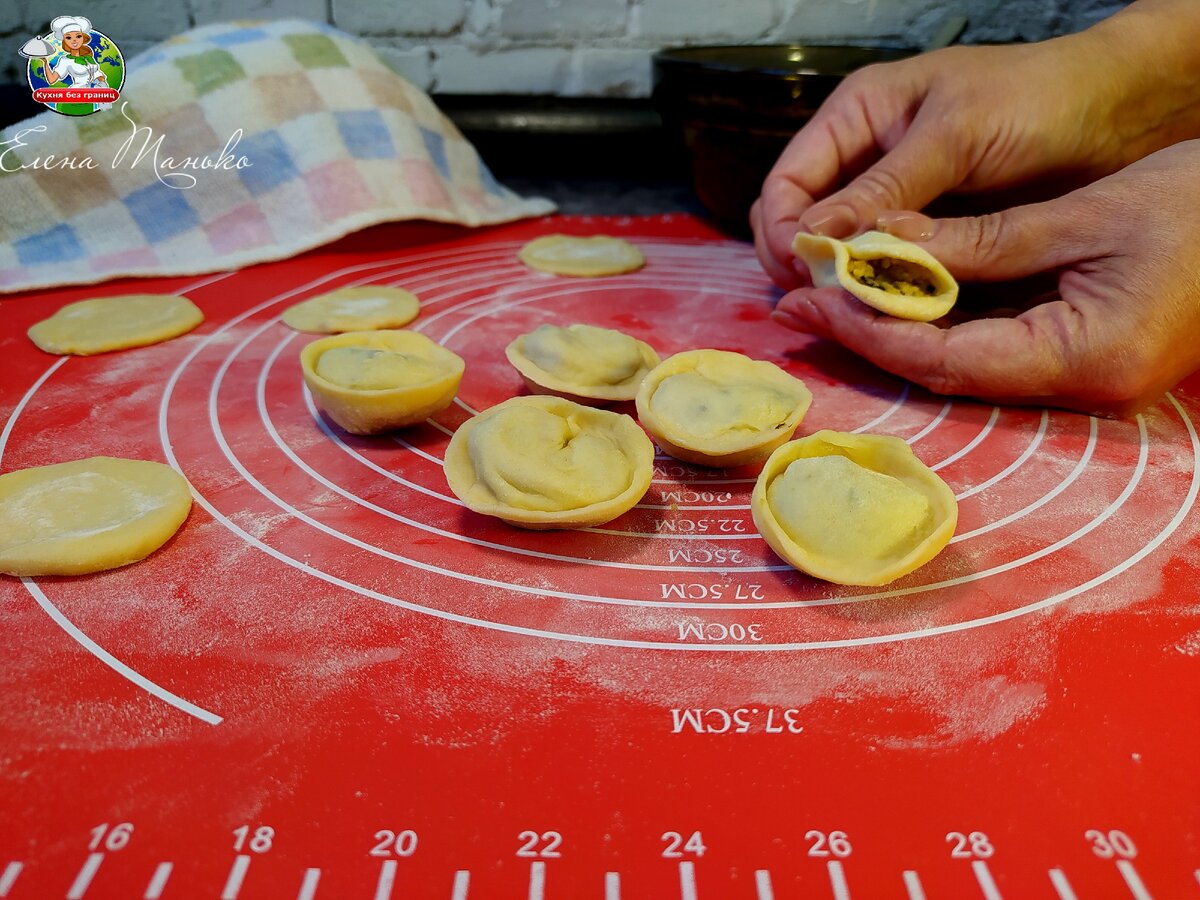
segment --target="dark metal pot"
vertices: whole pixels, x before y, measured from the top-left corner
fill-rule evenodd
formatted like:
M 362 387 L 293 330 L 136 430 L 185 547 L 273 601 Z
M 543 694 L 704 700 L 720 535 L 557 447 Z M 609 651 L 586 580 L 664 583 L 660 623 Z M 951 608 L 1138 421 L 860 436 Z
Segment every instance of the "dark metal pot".
M 764 177 L 791 138 L 849 72 L 872 63 L 896 60 L 916 54 L 912 49 L 783 45 L 717 46 L 666 49 L 654 55 L 654 102 L 668 131 L 677 135 L 691 167 L 692 185 L 699 199 L 725 229 L 740 235 L 749 234 L 748 210 L 759 194 Z

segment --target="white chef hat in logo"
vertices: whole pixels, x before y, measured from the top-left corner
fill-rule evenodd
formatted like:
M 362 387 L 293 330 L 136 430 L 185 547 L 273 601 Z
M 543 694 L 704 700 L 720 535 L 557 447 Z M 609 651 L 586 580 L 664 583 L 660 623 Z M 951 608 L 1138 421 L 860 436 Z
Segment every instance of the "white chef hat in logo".
M 57 39 L 61 42 L 64 34 L 77 31 L 90 35 L 92 28 L 90 19 L 79 16 L 61 16 L 52 20 L 50 24 Z

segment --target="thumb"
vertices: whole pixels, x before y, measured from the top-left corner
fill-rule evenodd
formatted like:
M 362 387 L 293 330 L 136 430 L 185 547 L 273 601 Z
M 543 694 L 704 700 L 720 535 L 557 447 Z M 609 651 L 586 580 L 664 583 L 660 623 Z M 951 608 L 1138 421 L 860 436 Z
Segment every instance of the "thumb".
M 1112 216 L 1085 192 L 1077 192 L 1052 201 L 1018 207 L 979 217 L 933 220 L 911 213 L 882 213 L 876 227 L 902 237 L 920 227 L 926 232 L 920 245 L 946 266 L 958 279 L 972 281 L 993 281 L 1023 278 L 1075 263 L 1108 255 L 1111 251 L 1111 227 L 1107 224 Z
M 961 182 L 960 164 L 949 144 L 929 127 L 913 129 L 892 149 L 843 188 L 810 207 L 800 219 L 801 226 L 817 234 L 843 238 L 874 227 L 878 215 L 885 210 L 920 209 Z

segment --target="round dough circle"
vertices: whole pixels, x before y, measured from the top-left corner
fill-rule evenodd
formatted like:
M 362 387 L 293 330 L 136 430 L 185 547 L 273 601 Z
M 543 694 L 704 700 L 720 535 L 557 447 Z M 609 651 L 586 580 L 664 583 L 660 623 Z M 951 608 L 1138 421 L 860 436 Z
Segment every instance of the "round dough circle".
M 522 247 L 518 255 L 521 261 L 533 269 L 559 275 L 582 277 L 595 277 L 622 274 L 642 268 L 645 263 L 644 257 L 637 247 L 625 240 L 603 235 L 585 237 L 551 234 L 532 240 Z
M 22 576 L 86 574 L 123 566 L 145 558 L 171 538 L 185 521 L 193 501 L 187 481 L 171 467 L 155 462 L 104 457 L 93 458 L 20 470 L 0 475 L 0 572 Z
M 793 435 L 811 404 L 812 396 L 803 382 L 771 363 L 728 351 L 704 349 L 680 352 L 661 363 L 643 379 L 636 400 L 639 419 L 665 452 L 679 459 L 704 466 L 731 467 L 760 462 Z
M 813 576 L 843 585 L 884 585 L 923 566 L 947 545 L 957 525 L 957 502 L 951 489 L 938 475 L 918 460 L 907 442 L 892 436 L 843 433 L 823 430 L 777 448 L 764 466 L 752 493 L 751 508 L 755 524 L 772 549 L 788 563 Z
M 648 490 L 653 474 L 654 445 L 631 417 L 585 406 L 554 396 L 514 397 L 477 415 L 458 428 L 445 451 L 445 470 L 448 486 L 469 509 L 529 529 L 575 528 L 609 522 L 632 508 Z
M 402 328 L 419 315 L 420 303 L 415 295 L 403 289 L 386 286 L 361 286 L 340 289 L 311 298 L 288 308 L 282 315 L 283 323 L 296 330 L 309 333 L 334 334 L 355 331 Z
M 353 434 L 374 434 L 418 423 L 449 406 L 455 395 L 465 369 L 464 360 L 419 332 L 378 330 L 346 333 L 316 340 L 306 346 L 300 354 L 303 377 L 318 404 L 342 428 Z M 326 353 L 331 353 L 331 360 L 323 360 Z
M 43 351 L 58 355 L 91 355 L 159 343 L 189 332 L 203 322 L 204 316 L 190 300 L 183 296 L 159 294 L 131 294 L 88 299 L 65 305 L 48 318 L 32 326 L 27 333 L 31 340 Z
M 573 324 L 566 327 L 544 325 L 530 333 L 519 336 L 505 348 L 507 358 L 523 377 L 530 390 L 536 393 L 550 394 L 583 403 L 626 401 L 634 399 L 642 378 L 661 361 L 654 349 L 647 344 L 619 331 L 582 324 Z

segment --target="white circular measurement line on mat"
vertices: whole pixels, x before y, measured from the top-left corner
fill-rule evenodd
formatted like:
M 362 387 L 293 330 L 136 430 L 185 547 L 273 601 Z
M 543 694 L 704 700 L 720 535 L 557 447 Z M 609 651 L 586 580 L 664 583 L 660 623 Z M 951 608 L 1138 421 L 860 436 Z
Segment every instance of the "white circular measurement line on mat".
M 20 582 L 50 619 L 96 659 L 130 682 L 177 709 L 212 725 L 221 724 L 222 717 L 178 696 L 142 675 L 104 649 L 77 626 L 48 598 L 34 578 L 22 577 Z M 0 461 L 2 461 L 7 444 L 18 418 L 35 394 L 57 370 L 69 360 L 70 356 L 62 356 L 48 367 L 22 397 L 11 413 L 0 435 Z M 222 272 L 179 289 L 178 293 L 186 294 L 231 276 L 234 272 Z
M 1014 522 L 1037 510 L 1066 490 L 1084 471 L 1094 452 L 1098 437 L 1096 417 L 1089 417 L 1089 437 L 1083 453 L 1070 473 L 1047 493 L 1016 511 L 970 531 L 957 533 L 950 540 L 951 545 L 973 538 Z M 1042 421 L 1034 440 L 1018 459 L 1000 473 L 961 494 L 956 494 L 957 500 L 985 489 L 1011 474 L 1026 461 L 1040 443 L 1048 421 L 1048 411 L 1043 410 Z M 600 533 L 627 535 L 637 533 L 596 528 L 588 530 Z M 710 540 L 707 535 L 675 535 L 676 538 Z M 722 539 L 752 538 L 756 535 L 738 536 L 722 535 Z M 652 537 L 659 536 L 647 533 L 639 536 Z
M 921 440 L 938 427 L 948 414 L 953 404 L 953 400 L 947 400 L 933 420 L 918 432 L 912 436 L 904 440 L 911 445 Z
M 999 417 L 1000 407 L 993 407 L 989 419 L 973 439 L 955 453 L 937 463 L 932 464 L 928 467 L 934 471 L 938 471 L 970 454 L 986 437 L 990 433 Z
M 291 566 L 328 582 L 340 585 L 356 593 L 395 605 L 447 619 L 499 630 L 592 644 L 677 650 L 722 651 L 760 651 L 861 645 L 908 639 L 970 628 L 1003 620 L 1052 605 L 1102 583 L 1137 562 L 1162 543 L 1179 524 L 1194 501 L 1196 492 L 1196 470 L 1194 465 L 1192 483 L 1184 505 L 1171 522 L 1150 544 L 1115 568 L 1081 586 L 1023 607 L 979 619 L 898 634 L 832 640 L 745 646 L 738 644 L 688 644 L 608 638 L 568 634 L 497 623 L 423 606 L 379 593 L 317 570 L 270 547 L 246 532 L 218 512 L 203 497 L 196 497 L 223 525 L 253 545 Z M 199 353 L 198 349 L 175 370 L 168 383 L 159 415 L 160 436 L 169 459 L 178 468 L 166 427 L 166 412 L 171 394 L 188 362 Z M 1173 398 L 1168 398 L 1181 415 L 1191 437 L 1193 456 L 1197 451 L 1196 433 L 1186 413 Z M 1111 508 L 1115 510 L 1132 491 L 1139 476 L 1134 478 Z M 257 306 L 226 325 L 230 326 L 273 303 L 276 299 Z M 714 604 L 703 604 L 703 608 L 711 608 Z M 1141 458 L 1144 469 L 1145 450 Z
M 602 285 L 586 283 L 575 283 L 564 285 L 558 282 L 550 282 L 529 287 L 528 292 L 544 287 L 544 291 L 499 303 L 475 313 L 454 325 L 437 340 L 439 344 L 449 347 L 451 339 L 464 329 L 480 320 L 527 304 L 550 300 L 559 300 L 577 295 L 587 295 L 611 291 L 620 292 L 631 288 L 664 289 L 681 289 L 712 288 L 712 282 L 698 275 L 680 274 L 660 275 L 655 278 L 635 277 L 636 273 L 619 279 L 614 279 Z M 761 289 L 755 293 L 738 293 L 749 288 L 731 288 L 722 284 L 719 289 L 723 297 L 733 297 L 760 302 L 765 301 Z M 476 415 L 480 412 L 456 397 L 453 402 L 471 415 Z M 456 312 L 482 302 L 477 300 L 462 304 L 442 313 Z M 489 297 L 484 300 L 495 301 L 496 297 Z
M 995 423 L 999 414 L 999 408 L 993 408 L 991 415 L 987 423 L 970 443 L 937 466 L 939 468 L 962 457 L 968 453 L 982 441 Z M 634 532 L 623 532 L 607 529 L 594 529 L 602 533 L 624 536 L 641 536 L 665 539 L 670 539 L 672 535 L 650 534 L 646 534 Z M 773 571 L 785 570 L 790 567 L 783 566 L 761 567 L 727 567 L 730 569 L 736 569 L 740 571 Z M 540 297 L 535 297 L 510 302 L 494 308 L 487 313 L 498 311 L 499 309 L 509 307 L 523 303 L 530 302 L 535 299 L 544 299 Z M 1005 518 L 1004 522 L 1007 523 L 1013 521 L 1021 515 L 1039 507 L 1044 501 L 1032 504 L 1024 510 L 1019 513 Z M 456 500 L 445 495 L 441 495 L 436 492 L 432 492 L 428 489 L 418 487 L 419 490 L 431 496 L 438 496 L 447 501 L 459 505 Z M 387 472 L 387 477 L 405 484 L 411 487 L 415 487 L 411 482 Z M 981 534 L 991 530 L 996 526 L 993 525 L 982 528 L 970 533 L 970 536 Z M 364 463 L 369 463 L 369 461 L 363 459 L 340 441 L 339 442 L 343 448 Z M 722 539 L 732 538 L 733 539 L 753 539 L 757 535 L 741 535 L 739 536 L 722 536 Z M 743 608 L 747 605 L 753 605 L 760 606 L 763 604 L 729 604 L 734 608 Z M 265 330 L 265 328 L 272 323 L 268 322 L 261 326 L 253 337 Z M 723 571 L 723 569 L 715 569 L 710 567 L 700 569 L 700 571 Z M 711 536 L 692 536 L 698 539 L 712 540 Z M 272 363 L 278 354 L 278 347 L 276 351 L 270 358 Z M 409 523 L 413 522 L 406 517 L 400 517 L 400 520 Z M 706 607 L 710 607 L 715 604 L 697 604 L 697 606 Z M 560 295 L 556 293 L 549 296 L 550 300 Z M 264 366 L 264 370 L 270 369 L 270 362 Z M 583 285 L 578 289 L 581 291 L 588 290 Z M 241 347 L 231 355 L 236 356 L 240 351 Z M 314 412 L 310 400 L 309 405 L 310 412 Z M 1060 492 L 1065 485 L 1064 483 L 1055 493 Z M 347 494 L 348 498 L 358 500 L 351 495 Z M 248 339 L 243 343 L 242 347 L 249 343 Z M 427 454 L 421 454 L 427 458 L 433 459 Z M 380 509 L 371 504 L 371 508 L 376 509 Z M 1009 466 L 1009 471 L 1016 466 Z M 1043 421 L 1045 421 L 1045 414 L 1043 414 Z M 274 432 L 273 425 L 270 430 Z M 810 603 L 813 601 L 800 601 Z M 614 285 L 611 289 L 617 289 Z M 1067 483 L 1074 479 L 1068 479 Z M 943 406 L 943 411 L 947 408 Z M 323 429 L 328 433 L 328 429 Z M 384 515 L 389 515 L 385 511 Z M 473 318 L 478 318 L 481 316 L 477 316 Z
M 546 276 L 546 284 L 554 289 L 550 294 L 514 300 L 488 307 L 451 327 L 437 342 L 446 345 L 461 330 L 491 315 L 541 299 L 556 298 L 572 293 L 592 293 L 600 289 L 620 290 L 632 287 L 661 287 L 665 284 L 659 280 L 647 286 L 637 282 L 637 273 L 631 273 L 603 286 L 587 283 L 563 288 L 553 276 Z M 935 471 L 955 462 L 968 454 L 985 439 L 999 417 L 999 408 L 993 408 L 992 416 L 972 442 L 946 459 L 932 466 Z M 902 382 L 899 395 L 889 408 L 869 422 L 852 429 L 852 433 L 859 433 L 873 429 L 885 421 L 903 405 L 909 395 L 910 387 L 909 382 Z M 495 301 L 495 296 L 485 296 L 447 308 L 418 322 L 411 330 L 421 330 L 442 317 L 476 306 Z M 947 401 L 936 418 L 915 435 L 906 441 L 911 444 L 926 436 L 944 420 L 952 405 L 952 401 Z M 684 483 L 752 483 L 754 479 L 733 479 L 721 480 L 696 478 Z M 394 438 L 398 443 L 430 461 L 436 461 L 432 455 L 418 449 L 402 439 Z M 479 412 L 460 398 L 456 397 L 454 403 L 472 416 Z M 685 507 L 689 509 L 749 509 L 748 505 L 734 506 L 727 505 L 715 507 Z M 712 288 L 711 272 L 706 271 L 702 287 Z M 641 537 L 660 538 L 664 535 L 642 533 L 631 533 Z M 667 509 L 666 505 L 654 506 L 639 504 L 639 508 Z M 733 294 L 751 300 L 763 300 L 760 295 L 749 296 Z M 654 479 L 659 483 L 677 483 L 666 479 Z M 446 431 L 439 423 L 431 422 L 434 426 Z M 761 286 L 761 275 L 754 280 Z M 659 453 L 659 458 L 670 458 Z M 614 533 L 609 529 L 602 533 Z
M 230 531 L 274 558 L 299 571 L 362 596 L 409 610 L 460 623 L 511 633 L 591 645 L 698 652 L 764 652 L 861 646 L 907 640 L 966 630 L 1011 619 L 1050 607 L 1102 584 L 1125 571 L 1155 550 L 1176 530 L 1194 504 L 1200 480 L 1200 469 L 1194 463 L 1200 453 L 1200 443 L 1190 419 L 1174 398 L 1167 396 L 1183 418 L 1191 439 L 1193 458 L 1193 476 L 1185 502 L 1164 529 L 1143 548 L 1120 564 L 1080 586 L 1013 610 L 964 622 L 887 635 L 821 641 L 763 644 L 688 644 L 587 636 L 498 623 L 424 606 L 360 586 L 312 567 L 281 552 L 248 533 L 218 511 L 198 494 L 197 501 Z M 165 403 L 160 409 L 160 435 L 165 448 L 169 448 L 169 437 L 165 431 Z M 171 379 L 177 382 L 178 369 Z
M 274 443 L 292 462 L 320 484 L 358 505 L 385 517 L 425 532 L 473 545 L 542 559 L 637 571 L 642 570 L 707 573 L 718 571 L 711 567 L 657 565 L 644 563 L 630 564 L 537 551 L 471 537 L 424 523 L 377 505 L 327 479 L 304 461 L 280 436 L 266 406 L 265 386 L 272 364 L 287 343 L 287 338 L 274 349 L 263 366 L 256 386 L 256 402 L 261 422 Z M 328 426 L 315 407 L 308 391 L 303 392 L 311 415 L 321 431 L 337 445 L 373 471 L 417 491 L 460 507 L 465 507 L 457 498 L 440 494 L 388 471 L 356 453 Z M 731 566 L 730 570 L 754 572 L 759 571 L 787 571 L 792 568 L 786 565 L 749 567 Z M 491 584 L 508 586 L 507 582 L 488 582 Z M 451 574 L 448 570 L 434 569 L 439 573 Z M 578 599 L 580 595 L 571 595 L 569 599 Z
M 576 294 L 588 294 L 600 291 L 612 291 L 619 292 L 633 287 L 690 289 L 698 286 L 681 278 L 678 282 L 661 279 L 651 282 L 640 280 L 627 280 L 620 283 L 586 286 L 564 286 L 554 283 L 529 286 L 529 290 L 540 290 L 534 296 L 508 302 L 494 307 L 470 320 L 532 302 L 558 299 Z M 908 395 L 909 385 L 904 382 L 900 396 L 885 413 L 861 428 L 869 427 L 884 420 L 898 409 Z M 762 303 L 764 299 L 760 293 L 734 293 L 725 289 L 724 295 Z M 426 459 L 441 465 L 441 460 L 412 446 L 401 438 L 391 438 Z M 446 293 L 430 300 L 430 304 L 443 302 L 449 298 L 472 290 L 469 288 Z M 475 299 L 444 310 L 440 314 L 451 313 L 483 301 Z M 455 402 L 472 415 L 478 414 L 476 410 L 456 398 Z M 430 424 L 450 436 L 453 432 L 431 419 Z M 444 344 L 447 338 L 462 326 L 458 326 L 438 342 Z M 261 327 L 259 333 L 265 331 L 267 326 L 274 324 L 277 319 L 266 323 Z M 699 478 L 695 481 L 706 483 L 719 483 L 708 479 Z M 495 297 L 487 297 L 483 299 L 495 302 Z M 737 479 L 752 483 L 755 479 Z M 452 280 L 442 284 L 455 284 Z M 700 282 L 706 286 L 711 282 Z
M 573 599 L 584 599 L 592 602 L 613 603 L 622 605 L 659 606 L 675 608 L 773 608 L 858 602 L 922 590 L 930 590 L 969 582 L 1017 567 L 1060 549 L 1092 530 L 1109 517 L 1122 504 L 1123 500 L 1112 505 L 1096 519 L 1074 533 L 1047 548 L 1011 562 L 961 578 L 917 587 L 856 596 L 798 601 L 735 603 L 728 604 L 710 603 L 671 603 L 655 601 L 640 601 L 627 598 L 609 598 L 592 595 L 569 594 L 542 588 L 527 592 Z M 428 526 L 382 508 L 340 488 L 315 472 L 284 446 L 265 408 L 265 379 L 274 361 L 291 337 L 278 344 L 261 368 L 257 384 L 258 406 L 260 417 L 276 444 L 307 472 L 323 484 L 362 506 L 419 529 L 458 539 L 465 539 L 458 535 Z M 215 414 L 216 404 L 215 399 L 219 384 L 233 358 L 271 323 L 266 323 L 248 337 L 226 357 L 225 363 L 210 394 L 210 413 L 215 429 L 220 429 Z M 1091 423 L 1091 433 L 1087 452 L 1071 474 L 1050 494 L 1026 508 L 1021 514 L 1043 505 L 1051 496 L 1055 496 L 1081 472 L 1091 454 L 1095 439 L 1095 419 Z M 401 562 L 455 577 L 476 580 L 477 576 L 468 576 L 420 563 L 380 550 L 380 554 Z M 1139 417 L 1139 432 L 1141 436 L 1139 466 L 1131 483 L 1133 486 L 1140 479 L 1148 449 L 1144 421 Z M 729 566 L 729 570 L 748 572 L 786 569 L 791 567 L 747 567 Z M 316 524 L 321 530 L 361 546 L 361 542 L 344 533 Z M 499 583 L 486 580 L 480 583 L 526 592 L 527 589 L 504 582 Z M 998 417 L 999 409 L 994 407 L 987 424 L 980 434 L 986 434 Z M 487 542 L 487 546 L 522 553 L 519 549 Z M 307 522 L 314 523 L 290 506 L 280 506 L 293 515 L 301 515 Z M 243 474 L 262 492 L 267 492 L 242 469 Z M 983 439 L 978 435 L 964 450 L 969 450 Z M 994 525 L 975 530 L 971 535 L 976 535 L 992 529 Z M 273 493 L 269 495 L 273 502 L 280 503 Z M 1012 521 L 1020 515 L 1014 515 L 1005 521 Z M 617 564 L 613 567 L 624 568 L 624 564 Z M 233 463 L 240 468 L 240 464 L 231 458 Z M 571 561 L 588 562 L 584 560 L 571 559 Z M 714 571 L 711 567 L 700 571 Z M 310 412 L 315 413 L 310 401 Z M 1043 425 L 1047 419 L 1043 413 Z M 1045 429 L 1039 427 L 1039 434 Z M 963 450 L 956 455 L 963 455 Z
M 306 387 L 302 385 L 303 399 L 311 419 L 327 438 L 357 462 L 389 480 L 426 495 L 461 507 L 465 506 L 458 499 L 426 487 L 380 466 L 354 449 L 324 420 Z M 1093 419 L 1091 437 L 1084 457 L 1069 476 L 1047 495 L 1008 516 L 968 533 L 956 536 L 955 540 L 960 540 L 990 531 L 1001 525 L 1010 523 L 1039 508 L 1067 487 L 1079 475 L 1095 444 L 1095 423 Z M 957 500 L 975 494 L 992 486 L 1015 472 L 1031 457 L 1044 436 L 1048 422 L 1048 411 L 1043 411 L 1039 427 L 1030 443 L 1020 457 L 999 473 L 986 481 L 957 495 Z M 734 539 L 754 539 L 757 535 L 670 535 L 621 531 L 613 529 L 588 528 L 584 530 L 594 533 L 667 539 L 721 540 Z M 750 567 L 732 566 L 708 567 L 659 567 L 642 564 L 628 568 L 659 568 L 672 571 L 718 572 L 723 571 L 786 571 L 793 567 L 787 565 Z M 392 439 L 419 456 L 440 467 L 443 460 L 399 438 Z M 722 506 L 677 506 L 673 508 L 695 510 L 732 510 L 749 509 L 748 504 Z M 262 378 L 269 376 L 269 370 L 281 348 L 277 347 L 264 367 Z M 639 504 L 638 509 L 671 509 L 669 505 Z M 426 421 L 449 437 L 452 432 L 432 420 Z M 552 557 L 584 562 L 597 562 L 573 557 Z M 269 412 L 263 412 L 264 419 L 269 420 Z M 292 455 L 289 447 L 284 451 Z
M 1098 423 L 1096 417 L 1089 417 L 1089 437 L 1083 453 L 1077 463 L 1064 479 L 1050 491 L 1020 510 L 968 532 L 956 534 L 949 543 L 955 543 L 972 538 L 1008 524 L 1040 508 L 1058 496 L 1084 472 L 1093 455 L 1098 439 Z
M 531 288 L 551 288 L 562 289 L 568 287 L 597 286 L 591 281 L 568 280 L 558 276 L 533 277 L 529 269 L 522 266 L 504 266 L 503 275 L 521 276 L 505 282 L 496 281 L 497 274 L 494 269 L 485 270 L 482 277 L 471 282 L 471 286 L 481 281 L 492 281 L 492 287 L 515 285 L 522 285 Z M 710 280 L 704 284 L 711 289 L 714 285 L 710 278 L 715 273 L 752 282 L 751 287 L 757 288 L 761 294 L 753 298 L 760 301 L 768 299 L 769 286 L 761 277 L 755 278 L 749 273 L 711 265 L 711 261 L 698 254 L 685 260 L 693 265 L 681 269 L 681 273 L 676 273 L 676 277 L 701 277 L 694 272 L 694 262 L 705 260 L 705 274 Z M 457 306 L 423 318 L 412 326 L 409 330 L 422 331 L 453 313 L 491 302 L 496 299 L 495 294 L 488 294 Z M 638 270 L 624 275 L 609 276 L 604 279 L 610 286 L 629 286 L 629 281 L 646 278 L 651 273 L 646 270 Z M 664 261 L 655 258 L 647 261 L 662 266 Z M 456 278 L 452 283 L 466 283 Z
M 457 572 L 407 558 L 367 543 L 312 518 L 284 501 L 255 479 L 230 450 L 219 425 L 216 401 L 222 379 L 232 359 L 257 334 L 251 334 L 226 358 L 210 392 L 209 405 L 210 421 L 223 451 L 245 480 L 270 501 L 289 514 L 338 539 L 371 553 L 426 571 L 506 590 L 603 604 L 663 608 L 699 608 L 764 609 L 849 604 L 962 585 L 1012 570 L 1058 551 L 1094 530 L 1120 508 L 1132 493 L 1144 473 L 1149 449 L 1144 419 L 1138 415 L 1139 438 L 1139 459 L 1133 475 L 1121 495 L 1094 519 L 1059 541 L 1012 561 L 963 576 L 922 585 L 843 597 L 816 598 L 796 601 L 755 601 L 735 603 L 706 602 L 702 603 L 651 601 L 564 592 L 544 587 L 529 587 Z M 353 502 L 421 530 L 460 539 L 458 535 L 428 526 L 384 509 L 339 487 L 318 474 L 284 447 L 266 413 L 261 374 L 258 395 L 260 418 L 275 442 L 312 477 Z M 728 569 L 743 572 L 771 570 L 764 567 L 732 567 Z M 488 544 L 495 548 L 520 551 L 503 545 Z
M 633 287 L 668 288 L 692 288 L 693 284 L 682 279 L 678 282 L 661 279 L 651 282 L 632 280 L 617 284 L 568 286 L 546 285 L 547 290 L 530 297 L 525 297 L 500 304 L 472 317 L 454 328 L 438 341 L 443 344 L 462 327 L 480 318 L 534 302 L 560 299 L 577 294 L 591 294 L 610 291 L 619 292 Z M 903 405 L 909 394 L 910 384 L 903 382 L 898 396 L 888 409 L 871 421 L 853 430 L 859 432 L 874 427 L 887 419 Z M 441 466 L 442 460 L 398 437 L 392 437 L 394 441 L 422 457 Z M 693 479 L 659 480 L 659 483 L 713 484 L 726 482 L 697 477 Z M 675 506 L 680 510 L 749 509 L 749 505 L 725 506 Z M 726 288 L 723 295 L 754 301 L 763 301 L 762 295 L 735 293 Z M 477 415 L 478 411 L 456 397 L 455 403 L 472 415 Z M 454 433 L 432 419 L 429 423 L 449 436 Z M 663 509 L 672 508 L 665 505 L 649 505 L 639 504 L 637 508 L 650 509 Z M 472 304 L 466 303 L 459 306 L 442 311 L 451 312 Z M 347 448 L 350 454 L 361 461 L 362 456 Z M 756 479 L 736 479 L 740 482 L 752 483 Z M 458 502 L 447 495 L 440 495 L 449 502 Z M 438 301 L 445 299 L 439 296 Z
M 476 315 L 451 329 L 440 341 L 443 345 L 461 328 L 483 317 L 529 303 L 546 300 L 557 300 L 575 294 L 591 294 L 603 291 L 621 291 L 633 287 L 693 287 L 689 282 L 669 282 L 661 279 L 647 285 L 635 280 L 618 284 L 563 286 L 555 284 L 546 285 L 546 292 L 505 302 Z M 641 504 L 636 508 L 653 510 L 674 509 L 685 511 L 748 510 L 749 504 L 691 505 Z M 890 417 L 903 405 L 909 394 L 910 384 L 902 381 L 900 393 L 890 407 L 871 421 L 854 429 L 859 432 L 875 427 Z M 351 456 L 363 464 L 376 468 L 366 459 L 335 436 L 320 418 L 306 392 L 306 401 L 315 422 Z M 400 476 L 384 472 L 385 477 L 427 494 L 461 506 L 457 499 L 415 484 Z M 712 484 L 736 481 L 751 483 L 756 479 L 731 479 L 719 481 L 698 477 L 691 479 L 655 479 L 659 483 Z M 986 435 L 999 413 L 997 407 L 989 423 L 975 440 L 940 465 L 957 460 L 974 448 Z M 440 466 L 442 460 L 394 435 L 392 440 L 421 457 Z M 678 536 L 637 532 L 628 532 L 631 536 L 670 540 Z M 761 295 L 733 293 L 726 289 L 724 295 L 762 301 Z M 454 402 L 473 416 L 477 411 L 456 397 Z M 432 419 L 428 423 L 449 436 L 454 433 Z M 753 539 L 755 535 L 723 535 L 721 539 Z M 443 314 L 473 305 L 477 300 L 444 310 Z M 278 354 L 278 349 L 264 366 L 266 370 L 270 368 Z M 612 534 L 619 532 L 589 528 L 582 530 Z M 759 569 L 760 571 L 786 570 L 789 566 Z M 270 323 L 264 323 L 259 332 L 263 332 Z M 692 539 L 709 539 L 705 536 L 692 536 Z
M 605 286 L 586 283 L 562 284 L 562 280 L 550 276 L 533 285 L 527 285 L 528 271 L 520 267 L 520 277 L 512 282 L 502 282 L 486 275 L 481 279 L 471 279 L 472 287 L 462 288 L 462 279 L 458 277 L 436 281 L 430 287 L 456 286 L 456 290 L 440 294 L 425 302 L 428 306 L 471 291 L 475 282 L 486 279 L 493 286 L 526 285 L 526 290 L 546 289 L 533 297 L 508 302 L 490 308 L 453 328 L 441 338 L 441 344 L 466 324 L 493 313 L 540 299 L 555 299 L 573 294 L 585 294 L 603 290 L 619 291 L 634 287 L 668 287 L 693 288 L 691 283 L 669 284 L 660 279 L 644 285 L 635 272 L 627 277 L 612 279 Z M 910 392 L 909 382 L 901 382 L 900 394 L 888 409 L 871 421 L 854 429 L 856 433 L 875 427 L 887 419 L 903 405 Z M 490 295 L 451 306 L 421 320 L 415 331 L 442 316 L 487 302 L 494 302 L 496 298 Z M 684 484 L 702 484 L 753 483 L 754 479 L 708 479 L 698 476 L 693 479 L 654 479 L 655 483 Z M 750 294 L 732 293 L 726 288 L 723 295 L 761 302 L 767 299 L 759 292 Z M 440 465 L 441 461 L 397 437 L 392 438 L 413 452 Z M 711 507 L 675 507 L 695 510 L 708 509 L 749 509 L 748 505 Z M 463 254 L 472 258 L 494 258 L 492 253 Z M 698 286 L 711 289 L 712 283 L 706 274 Z M 477 412 L 457 398 L 455 402 L 472 414 Z M 453 433 L 431 419 L 430 424 L 448 434 Z M 639 505 L 643 508 L 659 509 L 670 508 L 664 505 L 659 506 Z M 685 275 L 674 278 L 697 277 L 690 268 Z M 392 273 L 389 277 L 396 283 L 405 282 Z M 636 536 L 660 537 L 664 536 L 632 533 Z M 761 275 L 756 281 L 761 285 Z
M 1023 466 L 1039 447 L 1047 431 L 1049 420 L 1049 411 L 1044 409 L 1041 413 L 1039 425 L 1028 446 L 1016 460 L 996 475 L 978 484 L 955 495 L 957 500 L 962 500 L 986 490 L 1003 480 Z

